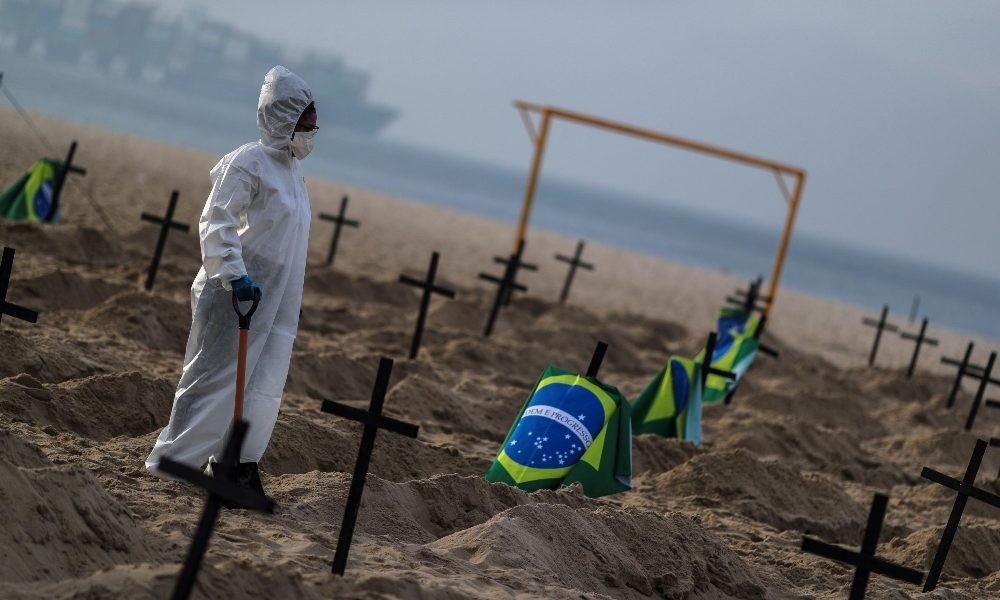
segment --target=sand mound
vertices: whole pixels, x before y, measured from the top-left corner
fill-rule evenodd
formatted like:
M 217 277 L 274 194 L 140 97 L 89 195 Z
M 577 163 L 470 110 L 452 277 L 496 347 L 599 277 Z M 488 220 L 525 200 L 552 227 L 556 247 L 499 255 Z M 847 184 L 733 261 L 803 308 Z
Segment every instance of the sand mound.
M 804 469 L 823 471 L 844 479 L 884 488 L 913 479 L 915 473 L 909 476 L 896 465 L 860 448 L 858 440 L 848 432 L 825 429 L 805 420 L 791 418 L 775 417 L 765 420 L 745 411 L 730 411 L 710 428 L 714 448 L 743 448 L 762 458 L 783 459 Z
M 337 298 L 391 305 L 399 307 L 419 305 L 414 288 L 394 282 L 377 282 L 367 278 L 347 275 L 339 271 L 322 268 L 309 270 L 306 274 L 304 288 L 306 297 L 309 301 L 326 298 Z
M 260 467 L 271 475 L 302 473 L 316 470 L 352 473 L 360 442 L 360 425 L 323 413 L 302 414 L 297 411 L 288 410 L 281 413 L 269 447 Z M 369 472 L 389 481 L 404 481 L 428 476 L 439 473 L 482 474 L 489 466 L 464 457 L 455 449 L 430 444 L 388 432 L 380 432 L 377 436 Z
M 790 394 L 785 391 L 770 390 L 743 394 L 735 402 L 751 411 L 798 418 L 826 428 L 847 430 L 854 436 L 863 440 L 886 435 L 886 426 L 869 415 L 870 403 L 865 399 L 853 395 L 827 391 L 819 394 L 805 393 Z
M 633 437 L 632 444 L 632 457 L 633 473 L 637 475 L 661 473 L 668 471 L 682 464 L 691 458 L 703 452 L 701 448 L 690 442 L 665 438 L 657 435 L 645 434 Z
M 0 579 L 10 581 L 54 580 L 81 575 L 125 561 L 142 561 L 154 558 L 149 533 L 139 527 L 130 513 L 106 492 L 88 471 L 75 467 L 54 467 L 38 469 L 23 469 L 0 459 L 0 488 L 5 508 L 0 513 Z
M 474 386 L 475 392 L 458 393 L 445 384 L 421 375 L 411 375 L 390 391 L 386 404 L 409 421 L 418 423 L 432 431 L 448 433 L 459 432 L 498 442 L 504 438 L 508 428 L 520 408 L 520 403 L 512 403 L 485 390 L 483 386 Z
M 89 376 L 94 374 L 133 369 L 134 367 L 118 356 L 112 354 L 96 342 L 78 340 L 56 331 L 34 326 L 23 330 L 24 334 L 6 329 L 0 329 L 0 345 L 4 350 L 0 355 L 0 377 L 8 377 L 24 373 L 45 383 L 56 383 L 70 379 Z
M 464 295 L 459 295 L 457 300 L 432 302 L 427 319 L 427 328 L 444 328 L 465 331 L 472 333 L 481 333 L 487 320 L 489 308 L 469 301 Z
M 658 490 L 675 497 L 694 497 L 698 505 L 715 509 L 732 511 L 782 530 L 809 531 L 831 541 L 849 541 L 857 539 L 866 519 L 867 509 L 853 500 L 839 487 L 825 480 L 803 475 L 788 465 L 778 462 L 762 462 L 744 449 L 700 454 L 655 479 Z
M 29 376 L 24 375 L 0 381 L 0 410 L 15 420 L 27 422 L 39 427 L 49 425 L 61 431 L 70 431 L 100 441 L 120 435 L 141 435 L 166 425 L 173 401 L 174 385 L 163 378 L 152 378 L 135 371 L 122 373 L 96 376 L 55 385 L 44 385 Z
M 35 445 L 23 439 L 13 432 L 5 428 L 0 428 L 0 457 L 15 467 L 36 468 L 51 466 L 50 462 L 42 451 Z
M 918 478 L 921 468 L 927 466 L 948 472 L 955 476 L 960 476 L 964 471 L 972 454 L 978 437 L 975 433 L 962 430 L 944 430 L 931 432 L 917 432 L 906 435 L 898 435 L 890 436 L 870 442 L 867 447 L 883 454 L 892 455 L 898 463 L 908 465 L 914 476 Z M 981 473 L 993 473 L 1000 463 L 993 452 L 987 451 L 981 469 Z
M 766 584 L 757 574 L 755 568 L 729 550 L 723 542 L 687 517 L 675 513 L 663 515 L 632 509 L 574 509 L 563 505 L 537 504 L 508 509 L 484 523 L 428 544 L 431 551 L 467 561 L 479 569 L 519 573 L 507 583 L 522 591 L 550 590 L 555 591 L 585 590 L 615 598 L 666 597 L 705 597 L 764 598 Z
M 459 475 L 436 475 L 430 478 L 395 483 L 370 475 L 367 479 L 357 531 L 365 536 L 381 536 L 405 543 L 427 543 L 487 521 L 496 514 L 515 506 L 539 503 L 557 503 L 578 507 L 594 504 L 577 491 L 568 490 L 536 492 L 529 494 L 511 486 L 486 482 L 481 476 Z M 281 506 L 283 513 L 295 518 L 332 527 L 339 527 L 351 478 L 351 474 L 313 472 L 282 477 L 269 484 L 269 491 Z
M 983 578 L 1000 570 L 1000 531 L 995 524 L 980 523 L 970 520 L 963 520 L 951 546 L 943 573 L 945 582 L 950 578 L 960 577 Z M 919 569 L 929 569 L 943 530 L 943 527 L 921 529 L 901 540 L 895 538 L 884 550 L 885 558 Z
M 950 377 L 934 376 L 916 372 L 912 378 L 906 378 L 904 370 L 883 370 L 856 369 L 846 372 L 847 376 L 855 378 L 859 383 L 860 389 L 881 397 L 894 398 L 907 403 L 917 403 L 944 406 L 947 395 L 951 388 L 954 378 Z
M 191 324 L 190 306 L 185 303 L 174 302 L 158 295 L 136 290 L 123 292 L 112 297 L 83 314 L 82 322 L 90 328 L 131 340 L 148 347 L 161 351 L 184 352 Z
M 122 247 L 118 239 L 104 231 L 85 226 L 66 224 L 43 224 L 24 222 L 3 221 L 0 225 L 0 236 L 6 245 L 15 247 L 18 253 L 41 255 L 70 264 L 82 264 L 100 266 L 111 266 L 119 264 L 123 257 Z
M 378 367 L 378 359 L 353 359 L 342 353 L 336 352 L 294 352 L 290 363 L 285 392 L 321 399 L 338 400 L 366 400 L 370 398 Z M 400 380 L 394 375 L 390 380 L 390 388 Z
M 441 350 L 435 349 L 428 353 L 438 370 L 452 373 L 463 372 L 470 377 L 482 378 L 494 383 L 524 386 L 527 391 L 545 367 L 556 362 L 549 352 L 534 344 L 524 344 L 510 345 L 498 340 L 482 338 L 456 340 L 447 344 Z M 562 368 L 569 369 L 577 368 L 585 370 L 588 364 L 574 365 L 557 364 Z
M 35 310 L 44 311 L 67 309 L 85 309 L 90 308 L 125 290 L 128 286 L 101 279 L 84 276 L 74 271 L 63 269 L 58 269 L 32 278 L 18 279 L 16 289 L 18 302 Z

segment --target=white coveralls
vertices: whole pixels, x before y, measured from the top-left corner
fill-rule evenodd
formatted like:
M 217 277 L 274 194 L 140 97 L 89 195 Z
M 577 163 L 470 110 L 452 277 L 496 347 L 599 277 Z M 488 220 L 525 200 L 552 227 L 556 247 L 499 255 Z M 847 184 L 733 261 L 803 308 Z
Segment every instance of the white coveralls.
M 181 377 L 177 386 L 170 421 L 160 434 L 145 466 L 156 475 L 167 477 L 156 469 L 163 455 L 199 469 L 212 457 L 220 459 L 233 417 L 237 358 L 238 319 L 232 305 L 231 282 L 246 274 L 262 288 L 262 299 L 252 319 L 248 344 L 244 417 L 250 424 L 239 461 L 259 462 L 267 446 L 277 417 L 297 329 L 303 286 L 311 212 L 304 178 L 298 159 L 294 159 L 288 146 L 297 120 L 313 99 L 310 88 L 301 78 L 280 65 L 267 72 L 259 98 L 257 120 L 261 140 L 244 145 L 223 157 L 211 172 L 213 186 L 198 224 L 203 264 L 191 287 L 192 321 Z

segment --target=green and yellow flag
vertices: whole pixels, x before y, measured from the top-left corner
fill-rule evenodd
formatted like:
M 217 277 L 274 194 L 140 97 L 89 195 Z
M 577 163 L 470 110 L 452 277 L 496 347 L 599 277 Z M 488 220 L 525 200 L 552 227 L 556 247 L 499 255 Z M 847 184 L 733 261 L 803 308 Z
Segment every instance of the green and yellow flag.
M 631 423 L 630 406 L 617 389 L 592 378 L 551 367 L 546 368 L 536 383 L 509 432 L 493 464 L 485 475 L 486 481 L 501 482 L 529 491 L 552 489 L 580 481 L 587 496 L 597 497 L 629 490 L 631 486 Z
M 709 375 L 706 381 L 704 393 L 702 399 L 704 403 L 713 403 L 723 399 L 733 391 L 749 368 L 757 355 L 759 344 L 755 334 L 759 323 L 759 319 L 738 308 L 725 307 L 718 311 L 718 337 L 711 364 L 714 368 L 734 373 L 736 377 L 731 380 L 715 375 Z M 695 360 L 700 362 L 704 360 L 703 351 Z
M 702 416 L 702 385 L 701 381 L 702 363 L 679 357 L 672 357 L 640 394 L 632 405 L 632 429 L 634 434 L 651 433 L 670 438 L 685 440 L 700 444 L 702 440 L 701 420 Z
M 0 194 L 0 217 L 12 220 L 32 220 L 37 221 L 46 220 L 53 208 L 53 196 L 57 171 L 63 164 L 59 161 L 48 158 L 43 158 L 30 167 L 28 171 Z

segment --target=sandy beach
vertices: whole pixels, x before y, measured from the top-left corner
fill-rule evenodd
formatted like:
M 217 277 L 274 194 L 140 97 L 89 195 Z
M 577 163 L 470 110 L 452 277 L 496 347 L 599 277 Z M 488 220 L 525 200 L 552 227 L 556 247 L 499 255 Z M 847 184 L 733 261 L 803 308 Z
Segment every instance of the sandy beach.
M 484 481 L 484 475 L 535 379 L 547 365 L 583 372 L 598 339 L 610 344 L 601 378 L 633 399 L 672 354 L 694 356 L 726 295 L 745 282 L 728 275 L 589 243 L 586 258 L 597 270 L 579 273 L 567 306 L 556 302 L 566 269 L 552 255 L 574 251 L 575 238 L 530 230 L 526 258 L 541 268 L 521 277 L 529 292 L 516 296 L 489 340 L 480 335 L 494 291 L 476 275 L 500 270 L 491 257 L 511 252 L 515 225 L 310 178 L 313 218 L 302 316 L 279 421 L 263 461 L 264 485 L 279 506 L 274 515 L 224 510 L 202 569 L 197 598 L 843 598 L 852 578 L 848 568 L 799 551 L 803 534 L 857 548 L 874 492 L 891 499 L 878 554 L 917 569 L 927 570 L 955 495 L 919 476 L 924 465 L 961 478 L 976 440 L 1000 435 L 1000 411 L 982 409 L 972 432 L 962 430 L 975 387 L 968 380 L 954 410 L 944 408 L 955 370 L 939 363 L 940 356 L 961 356 L 970 335 L 931 326 L 941 346 L 926 349 L 913 379 L 904 378 L 912 344 L 887 334 L 875 370 L 865 365 L 873 331 L 860 323 L 871 311 L 780 289 L 766 340 L 781 351 L 779 360 L 759 356 L 731 406 L 706 406 L 703 446 L 646 435 L 633 439 L 634 490 L 594 501 L 575 487 L 532 493 Z M 169 415 L 190 324 L 189 287 L 201 261 L 197 235 L 171 234 L 153 295 L 140 289 L 158 231 L 138 218 L 142 212 L 163 214 L 172 189 L 181 192 L 176 219 L 196 227 L 218 156 L 36 115 L 35 119 L 60 153 L 76 138 L 79 164 L 90 172 L 68 186 L 60 225 L 0 222 L 0 241 L 18 250 L 7 300 L 42 312 L 35 326 L 5 316 L 0 327 L 0 495 L 4 500 L 0 538 L 0 596 L 7 598 L 162 598 L 169 595 L 205 498 L 197 488 L 156 479 L 142 464 Z M 874 598 L 1000 598 L 1000 510 L 971 499 L 935 593 L 873 575 L 868 596 Z M 380 355 L 396 359 L 385 408 L 388 415 L 421 425 L 416 441 L 382 431 L 378 436 L 346 577 L 329 574 L 361 427 L 318 410 L 324 398 L 366 408 Z M 419 360 L 405 360 L 419 301 L 416 290 L 396 283 L 400 272 L 422 277 L 432 251 L 440 251 L 439 282 L 459 291 L 456 301 L 433 300 Z M 12 109 L 0 108 L 0 183 L 13 181 L 43 152 L 38 139 Z M 322 265 L 333 227 L 316 217 L 336 209 L 344 193 L 361 228 L 344 230 L 334 270 Z M 1000 494 L 1000 449 L 989 449 L 976 485 Z M 107 212 L 116 231 L 108 231 L 89 205 L 84 190 Z M 977 337 L 977 363 L 996 343 Z

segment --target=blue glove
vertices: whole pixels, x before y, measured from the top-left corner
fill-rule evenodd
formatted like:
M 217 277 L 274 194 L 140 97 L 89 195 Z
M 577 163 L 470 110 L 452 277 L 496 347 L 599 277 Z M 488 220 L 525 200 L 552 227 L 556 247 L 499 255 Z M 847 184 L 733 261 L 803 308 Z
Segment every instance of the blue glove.
M 231 286 L 234 294 L 239 301 L 252 301 L 257 298 L 258 302 L 262 297 L 262 289 L 246 275 L 240 278 L 231 282 Z

